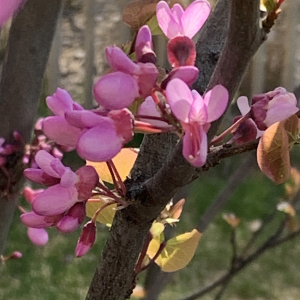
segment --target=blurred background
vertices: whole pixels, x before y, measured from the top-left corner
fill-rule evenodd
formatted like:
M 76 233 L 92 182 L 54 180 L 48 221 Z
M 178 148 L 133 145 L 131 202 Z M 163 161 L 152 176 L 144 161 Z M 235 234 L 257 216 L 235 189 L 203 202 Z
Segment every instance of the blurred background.
M 287 195 L 285 185 L 276 186 L 258 170 L 254 153 L 225 159 L 221 164 L 205 173 L 181 193 L 187 200 L 180 221 L 174 230 L 178 234 L 192 230 L 200 221 L 210 204 L 221 197 L 226 197 L 227 203 L 223 210 L 209 226 L 203 235 L 193 261 L 184 269 L 170 275 L 162 274 L 152 267 L 152 273 L 141 274 L 137 283 L 143 286 L 145 279 L 149 290 L 162 291 L 159 298 L 153 293 L 153 299 L 169 300 L 181 299 L 218 279 L 230 266 L 233 251 L 241 251 L 264 223 L 264 229 L 253 243 L 253 251 L 272 235 L 286 217 L 284 213 L 276 210 L 276 204 Z M 44 83 L 44 89 L 38 116 L 44 116 L 48 113 L 45 103 L 45 96 L 52 94 L 58 86 L 67 89 L 74 99 L 87 108 L 93 107 L 94 103 L 92 92 L 93 83 L 106 72 L 107 66 L 104 53 L 105 45 L 120 45 L 131 39 L 131 30 L 122 23 L 122 9 L 128 2 L 121 0 L 67 0 L 59 22 L 49 60 Z M 76 258 L 74 252 L 80 231 L 65 235 L 49 229 L 50 241 L 46 246 L 41 248 L 31 244 L 26 234 L 26 228 L 20 222 L 18 213 L 16 213 L 7 244 L 6 254 L 17 250 L 23 253 L 23 258 L 19 260 L 9 260 L 1 267 L 0 288 L 0 299 L 25 300 L 49 300 L 84 299 L 93 276 L 96 264 L 109 230 L 99 223 L 97 240 L 92 250 L 82 258 Z M 240 94 L 250 96 L 256 93 L 266 92 L 280 86 L 295 92 L 299 100 L 300 88 L 300 0 L 286 0 L 282 7 L 282 11 L 267 40 L 259 50 L 251 63 L 240 88 Z M 299 239 L 295 238 L 267 251 L 235 277 L 224 290 L 217 289 L 200 299 L 285 299 L 300 299 L 300 246 Z M 166 66 L 164 50 L 167 40 L 163 37 L 157 37 L 155 43 L 160 65 Z M 9 25 L 1 31 L 0 62 L 3 60 Z M 241 220 L 235 229 L 224 218 L 223 213 L 232 213 Z M 293 167 L 300 168 L 299 147 L 294 147 L 291 159 Z M 229 125 L 237 111 L 234 106 L 224 121 L 224 126 Z M 286 233 L 299 230 L 297 213 L 293 220 L 294 227 L 285 228 Z M 235 237 L 234 246 L 232 240 L 233 233 Z M 25 205 L 25 201 L 21 198 L 21 204 Z

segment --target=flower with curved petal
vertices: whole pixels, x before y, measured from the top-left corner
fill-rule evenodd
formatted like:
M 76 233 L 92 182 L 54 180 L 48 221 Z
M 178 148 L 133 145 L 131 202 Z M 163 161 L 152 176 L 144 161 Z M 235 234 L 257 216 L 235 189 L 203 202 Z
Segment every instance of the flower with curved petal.
M 206 132 L 208 131 L 211 122 L 219 118 L 224 112 L 227 106 L 229 96 L 227 91 L 223 86 L 219 85 L 215 86 L 212 90 L 208 91 L 203 97 L 195 90 L 191 91 L 187 85 L 181 80 L 176 78 L 170 81 L 167 86 L 166 91 L 167 99 L 173 113 L 180 121 L 185 132 L 183 139 L 183 155 L 194 167 L 200 167 L 205 164 L 207 155 L 207 137 Z
M 198 32 L 205 22 L 210 12 L 210 5 L 208 1 L 204 0 L 199 0 L 192 2 L 184 12 L 183 8 L 179 4 L 175 4 L 170 10 L 168 3 L 164 1 L 160 1 L 157 5 L 156 13 L 157 17 L 158 24 L 166 36 L 170 39 L 172 39 L 178 36 L 186 36 L 191 38 Z

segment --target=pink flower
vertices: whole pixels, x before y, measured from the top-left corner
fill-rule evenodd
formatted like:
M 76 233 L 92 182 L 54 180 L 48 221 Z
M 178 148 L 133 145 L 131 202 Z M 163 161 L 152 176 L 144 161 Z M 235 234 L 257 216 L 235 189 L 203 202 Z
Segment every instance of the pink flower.
M 75 230 L 80 226 L 84 219 L 86 214 L 85 207 L 85 203 L 83 202 L 78 202 L 70 208 L 63 218 L 60 219 L 56 225 L 57 229 L 63 233 L 67 233 L 71 232 Z
M 66 113 L 66 119 L 71 125 L 81 128 L 81 132 L 76 143 L 76 150 L 81 157 L 87 160 L 100 162 L 101 161 L 106 161 L 113 158 L 122 148 L 124 144 L 130 141 L 133 136 L 133 122 L 134 118 L 131 112 L 126 109 L 121 110 L 110 111 L 107 116 L 101 116 L 91 111 L 69 112 Z
M 239 98 L 237 101 L 238 106 L 242 114 L 245 115 L 249 113 L 250 118 L 253 119 L 259 130 L 266 130 L 270 126 L 275 123 L 286 119 L 300 110 L 296 107 L 297 103 L 297 100 L 294 94 L 287 92 L 283 87 L 278 87 L 273 91 L 263 94 L 255 95 L 252 100 L 251 108 L 248 103 L 248 99 L 244 96 Z
M 219 118 L 224 112 L 227 106 L 229 96 L 227 91 L 223 86 L 218 85 L 204 95 L 204 99 L 196 90 L 191 91 L 187 85 L 180 79 L 173 79 L 168 83 L 166 90 L 167 99 L 173 113 L 180 121 L 185 132 L 183 139 L 183 155 L 194 167 L 200 167 L 205 164 L 207 155 L 207 133 L 211 122 Z
M 184 12 L 183 8 L 178 4 L 176 4 L 170 9 L 168 4 L 164 1 L 160 1 L 157 5 L 156 13 L 159 26 L 167 37 L 170 39 L 172 39 L 178 36 L 185 36 L 191 38 L 198 32 L 205 22 L 210 12 L 210 5 L 208 1 L 202 0 L 193 1 Z
M 66 121 L 65 116 L 65 112 L 76 111 L 82 111 L 83 109 L 80 105 L 74 102 L 68 92 L 65 90 L 58 88 L 54 94 L 46 98 L 47 105 L 50 109 L 55 115 L 50 117 L 45 118 L 42 122 L 42 129 L 46 136 L 50 139 L 61 145 L 69 147 L 69 150 L 73 150 L 75 148 L 79 134 L 81 133 L 81 130 L 74 126 L 72 126 Z
M 150 63 L 133 63 L 130 59 L 119 47 L 106 47 L 106 57 L 109 64 L 112 68 L 114 72 L 101 77 L 94 86 L 94 95 L 96 100 L 100 105 L 109 110 L 126 108 L 138 97 L 146 97 L 150 94 L 158 76 L 158 72 L 154 64 Z
M 96 226 L 94 222 L 90 221 L 87 223 L 86 223 L 82 231 L 77 244 L 75 251 L 77 257 L 81 257 L 85 255 L 92 247 L 95 241 L 96 237 Z
M 51 186 L 41 193 L 36 196 L 32 203 L 33 210 L 36 214 L 44 216 L 54 216 L 65 212 L 75 204 L 75 203 L 87 200 L 92 195 L 92 191 L 98 181 L 98 175 L 93 167 L 87 166 L 82 167 L 74 173 L 69 167 L 65 167 L 59 159 L 55 158 L 44 150 L 41 150 L 36 154 L 35 159 L 37 164 L 41 169 L 39 174 L 37 174 L 36 169 L 26 169 L 23 174 L 29 179 L 35 182 L 40 183 L 45 181 L 44 178 L 53 178 L 53 182 L 51 182 Z
M 23 0 L 0 0 L 0 28 L 16 11 L 25 1 Z
M 136 58 L 138 62 L 145 63 L 151 63 L 155 64 L 156 62 L 156 55 L 153 50 L 152 37 L 151 32 L 148 26 L 146 25 L 145 25 L 140 28 L 136 38 L 135 47 Z
M 43 229 L 37 228 L 30 228 L 30 226 L 27 230 L 27 232 L 28 236 L 32 243 L 38 246 L 42 246 L 46 245 L 49 239 L 48 233 Z

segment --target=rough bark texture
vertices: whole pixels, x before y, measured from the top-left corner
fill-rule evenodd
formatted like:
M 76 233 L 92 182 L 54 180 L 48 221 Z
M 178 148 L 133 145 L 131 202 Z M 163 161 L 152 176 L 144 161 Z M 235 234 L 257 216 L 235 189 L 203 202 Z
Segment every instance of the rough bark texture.
M 180 187 L 184 186 L 199 175 L 199 171 L 190 165 L 182 156 L 182 142 L 175 145 L 174 141 L 167 145 L 167 140 L 162 144 L 165 135 L 161 135 L 156 146 L 156 137 L 147 137 L 144 141 L 137 162 L 132 173 L 132 180 L 127 180 L 128 197 L 135 200 L 134 204 L 123 210 L 117 212 L 116 216 L 111 229 L 111 233 L 104 250 L 102 260 L 98 266 L 86 299 L 91 300 L 101 299 L 110 300 L 119 300 L 127 298 L 132 290 L 135 281 L 133 270 L 136 261 L 151 223 Z M 227 20 L 228 10 L 228 2 L 231 2 L 231 16 L 229 26 L 229 35 L 213 76 L 210 82 L 210 86 L 222 83 L 229 91 L 231 101 L 235 93 L 247 66 L 251 58 L 264 39 L 263 31 L 259 26 L 259 0 L 231 0 L 220 0 L 218 5 L 224 9 L 215 9 L 212 18 L 211 25 L 207 25 L 206 32 L 206 39 L 212 39 L 209 44 L 213 45 L 222 44 L 213 51 L 209 45 L 203 52 L 198 51 L 199 55 L 204 55 L 205 51 L 208 51 L 207 55 L 213 57 L 210 64 L 201 67 L 200 72 L 207 74 L 196 84 L 200 92 L 207 86 L 201 80 L 207 81 L 217 61 L 218 52 L 222 49 L 226 35 L 221 21 L 216 26 L 213 20 Z M 220 123 L 216 123 L 212 130 L 211 136 L 214 135 Z M 233 146 L 231 154 L 240 152 Z M 213 157 L 210 155 L 209 163 L 214 163 Z M 200 41 L 196 46 L 201 48 Z M 175 148 L 170 155 L 169 150 Z
M 36 115 L 37 107 L 41 91 L 43 77 L 50 49 L 53 36 L 55 30 L 57 17 L 61 7 L 62 0 L 43 1 L 37 0 L 28 0 L 25 5 L 23 10 L 18 14 L 12 24 L 3 67 L 0 88 L 0 137 L 4 137 L 7 142 L 13 142 L 12 134 L 15 130 L 21 135 L 25 143 L 29 142 L 30 137 L 33 125 Z M 17 198 L 22 184 L 22 151 L 21 151 L 10 156 L 5 167 L 10 177 L 10 181 L 9 190 L 7 190 L 7 177 L 1 170 L 0 178 L 0 254 L 2 254 L 10 225 L 16 205 Z

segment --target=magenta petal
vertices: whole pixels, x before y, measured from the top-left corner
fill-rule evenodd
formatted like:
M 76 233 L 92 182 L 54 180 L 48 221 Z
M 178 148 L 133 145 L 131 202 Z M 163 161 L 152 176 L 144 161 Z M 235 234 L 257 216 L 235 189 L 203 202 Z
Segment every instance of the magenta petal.
M 185 82 L 188 86 L 190 86 L 197 80 L 199 72 L 198 68 L 197 68 L 193 66 L 180 66 L 182 67 L 173 68 L 169 74 L 167 79 L 169 80 L 173 79 L 178 78 Z
M 152 97 L 150 96 L 145 99 L 145 100 L 139 107 L 138 114 L 141 115 L 158 117 L 162 117 Z M 141 119 L 141 121 L 149 123 L 154 126 L 165 128 L 167 128 L 171 126 L 167 123 L 162 121 L 147 119 L 146 117 L 145 119 Z
M 1 0 L 0 17 L 0 27 L 10 18 L 24 1 L 25 0 Z
M 60 178 L 50 176 L 42 170 L 41 169 L 29 168 L 24 170 L 24 175 L 27 179 L 36 183 L 45 185 L 49 186 L 57 184 L 60 182 Z
M 54 116 L 56 117 L 48 117 L 44 119 L 43 124 L 43 130 L 46 136 L 51 140 L 52 140 L 58 144 L 65 146 L 71 147 L 75 147 L 77 140 L 78 137 L 81 131 L 81 130 L 75 127 L 70 125 L 65 119 L 64 117 L 60 117 Z
M 70 187 L 76 183 L 78 179 L 77 175 L 68 167 L 64 169 L 66 170 L 65 171 L 62 176 L 61 178 L 60 185 L 66 188 Z
M 204 103 L 206 104 L 208 113 L 208 117 L 207 122 L 209 123 L 216 120 L 217 119 L 223 114 L 226 109 L 228 103 L 229 95 L 227 89 L 221 85 L 216 85 L 209 91 L 205 94 L 204 99 Z
M 156 81 L 158 77 L 158 71 L 156 67 L 151 63 L 144 63 L 146 64 L 139 63 L 140 69 L 138 76 L 138 79 L 139 93 L 141 97 L 146 97 L 150 95 L 153 88 L 156 83 Z
M 151 63 L 155 64 L 156 62 L 156 56 L 153 50 L 152 39 L 151 31 L 147 25 L 144 25 L 139 29 L 136 40 L 135 45 L 136 60 L 139 62 L 146 63 L 150 62 Z
M 180 24 L 182 16 L 183 16 L 184 12 L 184 11 L 181 5 L 177 3 L 175 3 L 171 9 L 172 14 L 175 20 L 178 24 Z
M 41 228 L 28 228 L 27 232 L 28 236 L 32 243 L 38 246 L 42 246 L 46 245 L 49 239 L 48 234 L 46 230 Z
M 139 89 L 138 84 L 136 79 L 129 75 L 121 72 L 116 72 L 105 75 L 98 80 L 94 86 L 94 95 L 97 102 L 102 106 L 107 109 L 120 109 L 128 107 L 139 95 Z
M 39 215 L 32 211 L 33 212 L 28 212 L 23 214 L 20 216 L 22 223 L 26 225 L 27 227 L 38 228 L 47 228 L 52 226 L 56 224 L 63 216 L 62 214 L 54 216 L 45 216 Z
M 116 132 L 117 135 L 122 138 L 122 142 L 125 143 L 129 142 L 133 137 L 133 131 L 134 117 L 132 113 L 127 109 L 124 109 L 120 110 L 115 110 L 111 111 L 108 113 L 108 117 L 114 122 L 114 125 Z
M 57 116 L 64 116 L 64 113 L 73 109 L 73 100 L 69 93 L 65 90 L 63 89 L 57 88 L 56 92 L 52 96 L 48 96 L 46 99 L 47 105 L 52 112 Z
M 45 172 L 49 175 L 58 178 L 60 178 L 60 175 L 52 169 L 51 162 L 56 159 L 50 154 L 44 150 L 39 150 L 35 156 L 35 160 L 38 166 Z
M 136 72 L 138 68 L 136 64 L 119 48 L 115 46 L 113 47 L 106 47 L 105 54 L 106 52 L 106 58 L 109 64 L 113 69 L 114 71 L 118 71 L 123 72 L 128 74 L 132 74 Z
M 44 189 L 40 189 L 34 190 L 31 188 L 27 186 L 28 187 L 25 187 L 23 191 L 23 195 L 27 202 L 31 204 L 35 198 L 38 194 L 44 191 Z
M 207 155 L 207 151 L 208 147 L 207 142 L 207 136 L 202 126 L 197 124 L 193 124 L 193 126 L 187 126 L 187 128 L 185 128 L 185 134 L 183 140 L 183 155 L 186 159 L 191 164 L 196 167 L 200 167 L 204 165 L 206 161 Z
M 167 37 L 171 39 L 177 36 L 179 32 L 180 28 L 179 24 L 175 19 L 168 5 L 165 1 L 160 1 L 157 5 L 156 9 L 156 13 L 157 19 L 159 26 Z
M 71 232 L 77 229 L 83 221 L 85 216 L 85 203 L 83 202 L 78 202 L 70 208 L 66 215 L 56 224 L 57 229 L 62 232 L 67 233 Z
M 50 187 L 40 194 L 35 198 L 32 204 L 33 211 L 38 214 L 46 216 L 51 216 L 60 214 L 66 211 L 75 204 L 78 200 L 78 195 L 77 191 L 75 187 L 65 188 L 60 185 L 56 185 Z
M 202 97 L 194 90 L 192 92 L 194 99 L 194 100 L 189 113 L 189 123 L 194 122 L 198 123 L 202 125 L 206 124 L 208 119 L 208 113 L 207 108 L 204 102 Z
M 281 104 L 274 106 L 269 109 L 268 109 L 265 120 L 264 119 L 264 124 L 268 127 L 277 122 L 283 121 L 299 111 L 299 108 L 298 108 L 287 103 L 288 104 Z
M 121 149 L 123 145 L 122 142 L 122 138 L 118 136 L 113 125 L 113 124 L 108 123 L 102 126 L 96 126 L 83 132 L 78 141 L 77 147 L 77 151 L 80 156 L 84 159 L 97 162 L 106 161 L 113 158 Z
M 184 35 L 190 38 L 194 38 L 193 37 L 200 29 L 203 25 L 207 19 L 210 13 L 210 5 L 208 1 L 204 0 L 198 0 L 193 2 L 187 7 L 181 19 L 182 33 Z
M 183 122 L 188 123 L 189 121 L 189 113 L 192 105 L 194 101 L 192 94 L 189 88 L 182 80 L 175 78 L 168 83 L 166 90 L 167 99 L 172 111 L 177 118 Z
M 82 201 L 84 201 L 91 197 L 93 189 L 94 189 L 99 181 L 99 177 L 95 169 L 91 166 L 83 166 L 76 171 L 76 175 L 78 176 L 78 182 L 77 180 L 76 186 L 78 193 L 78 199 Z

